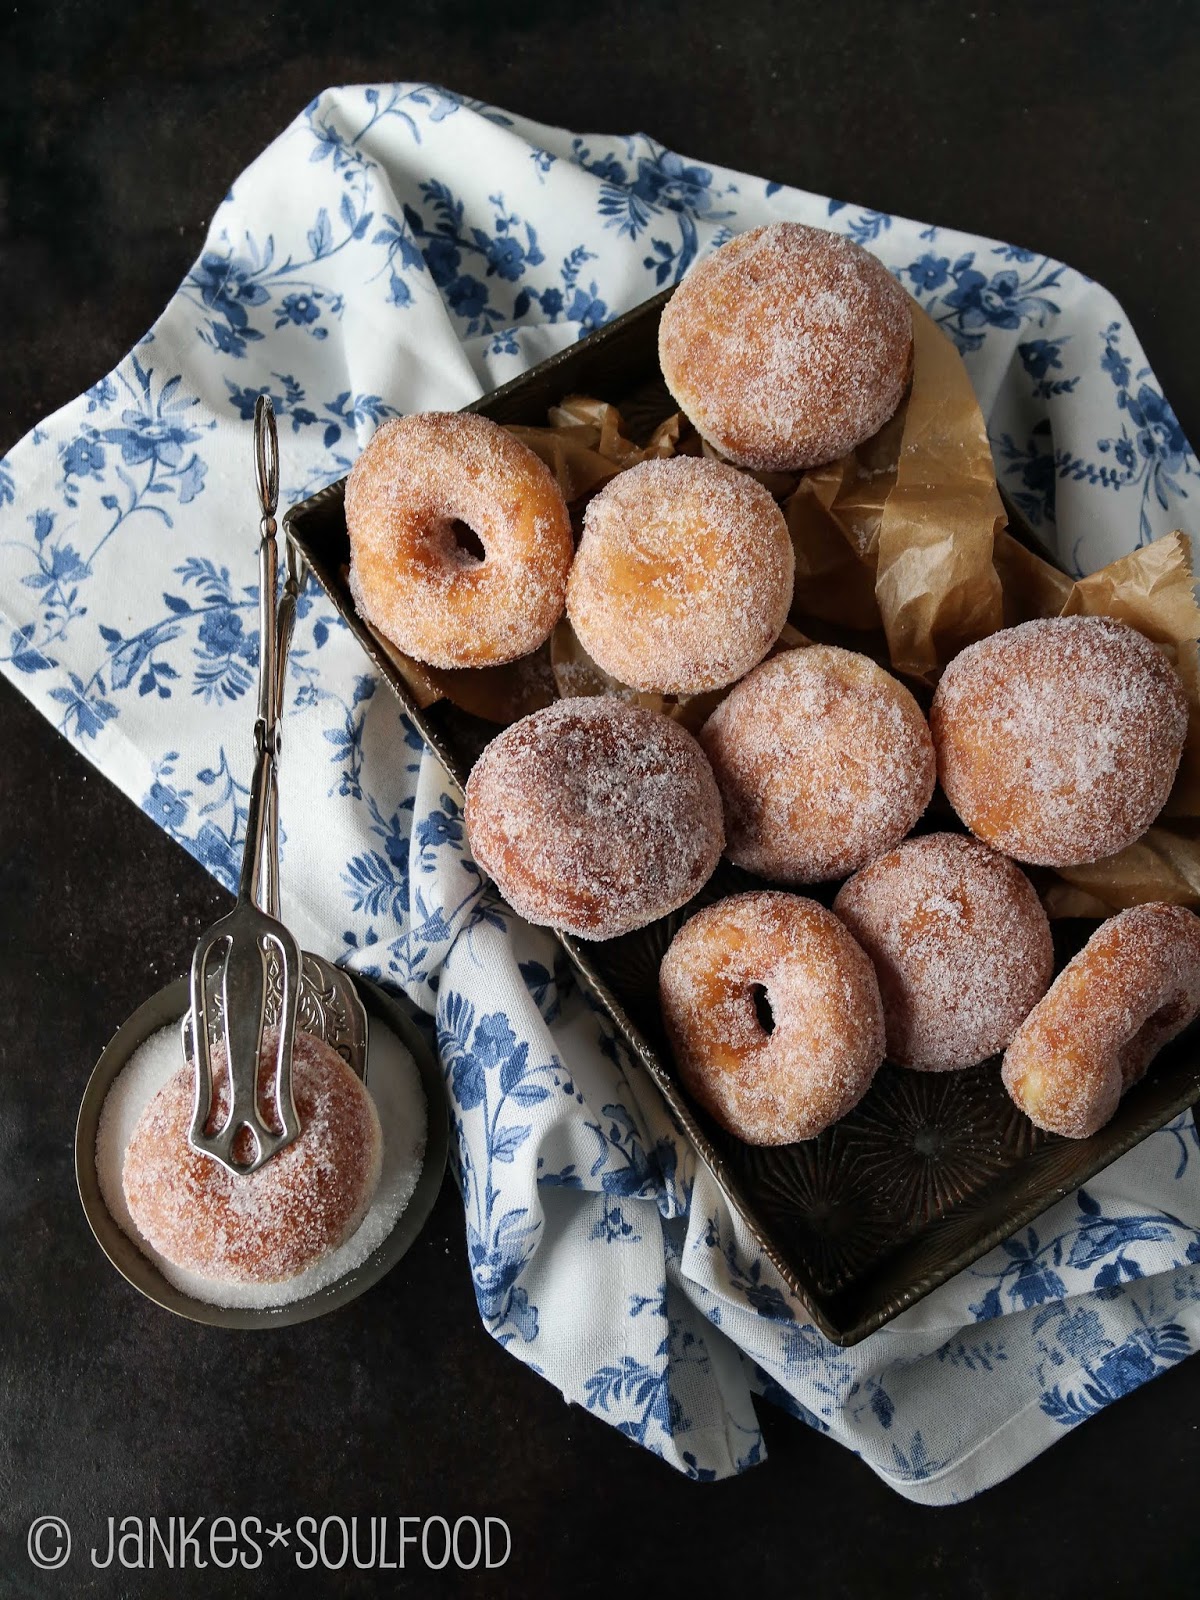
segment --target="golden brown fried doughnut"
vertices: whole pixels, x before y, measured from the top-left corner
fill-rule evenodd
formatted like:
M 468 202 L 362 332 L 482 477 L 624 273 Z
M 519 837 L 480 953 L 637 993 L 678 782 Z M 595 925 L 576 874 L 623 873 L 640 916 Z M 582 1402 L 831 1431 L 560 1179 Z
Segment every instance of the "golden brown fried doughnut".
M 351 545 L 350 586 L 358 612 L 408 656 L 442 669 L 496 665 L 522 657 L 541 646 L 562 614 L 573 546 L 568 510 L 552 473 L 533 452 L 496 423 L 471 412 L 419 414 L 387 421 L 379 429 L 352 470 L 346 488 L 346 522 Z M 456 536 L 455 523 L 465 524 L 483 545 L 483 559 L 477 559 Z
M 865 655 L 830 646 L 813 646 L 784 652 L 760 665 L 735 687 L 702 728 L 701 743 L 712 764 L 724 805 L 728 855 L 734 863 L 762 876 L 792 883 L 813 883 L 846 876 L 894 845 L 910 831 L 929 802 L 935 782 L 935 762 L 929 730 L 916 701 L 904 686 Z
M 691 695 L 723 687 L 744 675 L 766 655 L 784 626 L 792 596 L 795 557 L 786 522 L 774 499 L 760 484 L 731 467 L 703 458 L 683 456 L 642 462 L 614 478 L 587 506 L 581 543 L 568 582 L 567 611 L 580 642 L 597 663 L 620 682 L 644 691 Z
M 374 1104 L 364 1085 L 331 1046 L 309 1034 L 295 1034 L 291 1088 L 302 1127 L 300 1136 L 253 1173 L 237 1175 L 187 1144 L 194 1106 L 194 1066 L 183 1065 L 150 1101 L 133 1131 L 123 1165 L 123 1188 L 133 1221 L 150 1245 L 175 1266 L 225 1283 L 270 1284 L 294 1277 L 349 1239 L 367 1212 L 381 1173 L 382 1135 Z M 267 1125 L 279 1129 L 272 1094 L 276 1042 L 268 1034 L 260 1061 L 259 1109 Z M 211 1132 L 223 1125 L 229 1105 L 224 1046 L 212 1052 L 216 1108 L 208 1124 Z
M 692 735 L 667 717 L 614 698 L 584 697 L 559 701 L 511 725 L 490 742 L 473 768 L 466 790 L 465 823 L 473 855 L 515 910 L 529 921 L 591 939 L 608 939 L 633 930 L 686 903 L 712 874 L 723 845 L 720 798 L 709 765 Z
M 884 1006 L 888 1059 L 900 1065 L 929 1072 L 967 1068 L 1004 1049 L 1053 976 L 1053 947 L 1048 919 L 1031 884 L 1015 864 L 972 838 L 943 832 L 909 839 L 861 870 L 842 887 L 832 907 L 874 962 Z
M 733 896 L 701 911 L 685 923 L 667 951 L 660 972 L 660 994 L 664 1019 L 681 1077 L 691 1093 L 726 1130 L 754 1145 L 774 1145 L 812 1138 L 850 1111 L 867 1090 L 884 1055 L 884 1024 L 877 981 L 869 959 L 836 917 L 814 901 L 773 890 Z M 764 994 L 770 1027 L 760 1015 Z
M 1181 906 L 1151 903 L 1125 910 L 1102 924 L 1078 955 L 1066 966 L 1016 1034 L 1005 1055 L 1001 1077 L 1012 1099 L 1040 1129 L 1072 1138 L 1087 1138 L 1111 1119 L 1124 1092 L 1144 1075 L 1155 1054 L 1200 1014 L 1200 918 Z
M 836 460 L 877 431 L 895 413 L 909 379 L 912 355 L 911 301 L 897 281 L 877 259 L 844 236 L 792 222 L 778 222 L 742 233 L 694 266 L 663 310 L 659 335 L 659 361 L 670 392 L 703 437 L 734 463 L 759 470 L 793 471 Z
M 934 697 L 930 720 L 938 757 L 938 774 L 949 801 L 974 834 L 1020 861 L 1059 867 L 1088 863 L 1116 853 L 1140 837 L 1162 809 L 1174 782 L 1187 730 L 1187 704 L 1179 676 L 1163 651 L 1133 629 L 1107 616 L 1075 616 L 1034 620 L 996 633 L 963 650 L 946 668 Z

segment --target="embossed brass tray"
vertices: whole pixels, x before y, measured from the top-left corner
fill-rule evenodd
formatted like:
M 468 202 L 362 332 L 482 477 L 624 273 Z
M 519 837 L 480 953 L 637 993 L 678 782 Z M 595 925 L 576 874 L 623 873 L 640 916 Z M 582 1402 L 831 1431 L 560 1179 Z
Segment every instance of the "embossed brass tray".
M 814 1141 L 773 1149 L 755 1149 L 728 1135 L 692 1102 L 676 1079 L 656 1000 L 658 963 L 676 929 L 699 905 L 761 883 L 723 862 L 697 899 L 681 911 L 621 939 L 591 944 L 559 936 L 575 968 L 613 1020 L 693 1141 L 730 1203 L 824 1334 L 838 1344 L 851 1345 L 885 1324 L 1200 1098 L 1200 1056 L 1193 1028 L 1162 1052 L 1146 1079 L 1125 1096 L 1113 1121 L 1088 1141 L 1069 1141 L 1039 1133 L 1006 1097 L 995 1061 L 962 1073 L 930 1074 L 883 1066 L 866 1098 L 846 1119 Z M 477 402 L 472 408 L 504 424 L 542 425 L 550 408 L 572 392 L 615 401 L 635 433 L 646 432 L 675 409 L 657 374 L 657 326 L 668 290 Z M 394 664 L 356 612 L 344 575 L 349 556 L 344 517 L 344 479 L 291 509 L 285 519 L 286 532 L 418 729 L 460 787 L 496 727 L 443 700 L 420 710 Z M 1078 949 L 1091 925 L 1056 925 L 1059 964 Z M 1013 534 L 1027 535 L 1010 507 Z

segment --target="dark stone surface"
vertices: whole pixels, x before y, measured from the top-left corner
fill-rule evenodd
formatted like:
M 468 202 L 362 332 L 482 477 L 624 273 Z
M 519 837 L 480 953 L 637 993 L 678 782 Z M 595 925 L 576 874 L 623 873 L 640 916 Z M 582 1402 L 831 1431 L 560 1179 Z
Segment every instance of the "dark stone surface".
M 469 1289 L 458 1203 L 447 1188 L 426 1234 L 392 1278 L 340 1315 L 281 1334 L 235 1337 L 181 1323 L 144 1302 L 108 1269 L 86 1230 L 71 1176 L 74 1113 L 91 1064 L 114 1027 L 153 988 L 184 967 L 195 935 L 225 901 L 204 872 L 88 767 L 6 686 L 0 686 L 0 904 L 4 942 L 0 1013 L 11 1020 L 0 1056 L 0 1594 L 203 1595 L 279 1594 L 291 1569 L 274 1557 L 256 1574 L 94 1574 L 85 1557 L 109 1515 L 399 1515 L 500 1515 L 513 1531 L 508 1567 L 460 1586 L 490 1593 L 726 1592 L 987 1597 L 1183 1593 L 1194 1582 L 1200 1362 L 1186 1363 L 1069 1436 L 1012 1481 L 964 1507 L 932 1512 L 905 1504 L 844 1451 L 767 1409 L 768 1464 L 739 1481 L 707 1489 L 683 1482 L 505 1356 L 480 1328 Z M 1124 303 L 1186 428 L 1200 432 L 1200 330 L 1190 293 L 1199 234 L 1194 187 L 1200 31 L 1189 3 L 963 5 L 926 3 L 612 5 L 575 10 L 537 0 L 512 8 L 421 3 L 258 7 L 43 0 L 0 19 L 0 281 L 5 287 L 0 449 L 111 367 L 153 318 L 189 264 L 227 183 L 317 90 L 335 82 L 427 77 L 544 120 L 609 131 L 643 127 L 682 151 L 860 202 L 1015 240 L 1064 258 L 1105 282 Z M 56 1511 L 74 1523 L 78 1550 L 66 1572 L 38 1580 L 23 1552 L 29 1520 Z M 414 1571 L 299 1582 L 303 1592 L 369 1594 L 454 1584 Z

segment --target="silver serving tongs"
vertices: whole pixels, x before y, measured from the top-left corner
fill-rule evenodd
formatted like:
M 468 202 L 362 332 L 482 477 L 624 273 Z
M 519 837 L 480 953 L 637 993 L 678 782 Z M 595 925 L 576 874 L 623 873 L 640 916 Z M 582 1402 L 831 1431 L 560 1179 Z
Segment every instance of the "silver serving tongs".
M 248 804 L 245 848 L 235 908 L 199 939 L 190 971 L 191 1010 L 184 1022 L 184 1053 L 194 1055 L 196 1072 L 194 1111 L 188 1142 L 193 1150 L 209 1155 L 235 1173 L 251 1173 L 300 1135 L 301 1128 L 292 1093 L 291 1072 L 302 965 L 300 945 L 278 918 L 278 858 L 271 846 L 278 812 L 279 688 L 277 665 L 277 549 L 274 511 L 278 492 L 277 443 L 270 404 L 260 397 L 255 412 L 255 465 L 262 513 L 259 547 L 259 607 L 260 653 L 258 713 L 254 729 L 256 760 Z M 259 1115 L 258 1069 L 269 1009 L 278 1012 L 273 1093 L 278 1132 Z M 223 1125 L 213 1133 L 206 1131 L 214 1100 L 213 1044 L 223 1034 L 226 1049 L 230 1105 Z M 242 1161 L 234 1159 L 235 1142 L 244 1129 L 250 1133 L 254 1153 Z M 210 986 L 219 972 L 218 996 Z M 270 910 L 260 909 L 264 896 Z
M 194 953 L 191 974 L 191 1007 L 182 1024 L 185 1059 L 196 1059 L 195 1100 L 189 1145 L 239 1175 L 252 1172 L 299 1136 L 301 1128 L 292 1093 L 292 1051 L 297 1024 L 332 1045 L 364 1082 L 366 1077 L 367 1018 L 361 1000 L 349 976 L 317 955 L 302 950 L 280 919 L 278 793 L 277 768 L 287 655 L 303 578 L 296 552 L 288 545 L 287 577 L 277 601 L 278 442 L 271 401 L 260 395 L 255 408 L 255 470 L 260 509 L 259 577 L 260 660 L 258 713 L 255 725 L 256 761 L 248 805 L 245 849 L 235 909 L 202 936 Z M 259 1111 L 258 1070 L 264 1032 L 277 1028 L 276 1057 L 271 1082 L 279 1132 L 266 1125 Z M 228 1059 L 230 1106 L 225 1122 L 215 1134 L 206 1132 L 213 1105 L 213 1046 L 223 1038 Z M 234 1159 L 235 1144 L 244 1129 L 250 1133 L 255 1153 L 247 1160 Z

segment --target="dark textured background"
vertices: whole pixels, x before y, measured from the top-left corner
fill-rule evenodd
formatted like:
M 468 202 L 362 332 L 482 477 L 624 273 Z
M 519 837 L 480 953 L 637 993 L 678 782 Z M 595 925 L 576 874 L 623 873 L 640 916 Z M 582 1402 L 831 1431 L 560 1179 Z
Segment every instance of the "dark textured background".
M 234 1337 L 180 1323 L 143 1301 L 110 1271 L 89 1236 L 73 1190 L 73 1117 L 90 1065 L 116 1024 L 153 988 L 184 968 L 195 936 L 225 902 L 203 871 L 81 761 L 6 685 L 0 685 L 0 1015 L 19 1021 L 0 1047 L 0 1595 L 242 1595 L 279 1593 L 282 1566 L 235 1578 L 93 1575 L 77 1555 L 65 1573 L 37 1581 L 24 1559 L 24 1530 L 35 1513 L 61 1512 L 90 1544 L 108 1514 L 446 1514 L 502 1515 L 515 1540 L 507 1568 L 461 1585 L 479 1593 L 745 1592 L 1006 1597 L 1194 1593 L 1200 1471 L 1200 1361 L 1188 1362 L 1067 1437 L 1013 1481 L 962 1507 L 932 1512 L 903 1503 L 846 1452 L 767 1409 L 768 1465 L 716 1488 L 688 1485 L 506 1357 L 479 1327 L 465 1266 L 460 1209 L 447 1189 L 424 1237 L 392 1277 L 347 1311 L 284 1334 Z M 868 205 L 1018 241 L 1066 260 L 1104 282 L 1122 300 L 1187 431 L 1200 434 L 1200 327 L 1194 309 L 1200 24 L 1191 3 L 828 4 L 713 3 L 501 6 L 294 1 L 287 7 L 10 1 L 0 22 L 0 449 L 112 367 L 152 320 L 201 246 L 207 220 L 231 180 L 322 86 L 370 79 L 427 78 L 547 121 L 610 132 L 643 128 L 683 152 Z M 451 1592 L 453 1581 L 416 1572 L 299 1583 L 312 1593 Z

